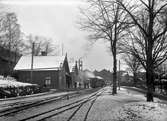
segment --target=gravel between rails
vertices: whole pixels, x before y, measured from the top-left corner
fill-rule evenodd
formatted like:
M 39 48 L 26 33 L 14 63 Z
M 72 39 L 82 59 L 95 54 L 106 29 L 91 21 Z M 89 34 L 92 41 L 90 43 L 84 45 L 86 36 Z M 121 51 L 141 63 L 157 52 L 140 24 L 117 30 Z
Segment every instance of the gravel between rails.
M 47 118 L 49 118 L 56 115 L 60 114 L 66 111 L 74 108 L 77 107 L 82 103 L 84 103 L 90 100 L 91 99 L 93 98 L 91 97 L 98 95 L 96 94 L 100 92 L 99 91 L 94 93 L 90 95 L 92 96 L 86 97 L 84 98 L 71 103 L 69 103 L 69 104 L 54 108 L 50 110 L 40 113 L 39 113 L 35 115 L 33 115 L 29 117 L 23 118 L 25 119 L 21 119 L 18 121 L 32 120 L 36 121 L 43 120 Z
M 83 120 L 86 121 L 88 115 L 90 110 L 98 97 L 102 94 L 100 93 L 103 93 L 104 89 L 103 91 L 96 95 L 91 99 L 89 101 L 89 99 L 84 102 L 85 103 L 79 103 L 81 104 L 77 105 L 77 107 L 62 113 L 62 114 L 50 117 L 44 120 L 47 121 L 79 121 Z
M 34 107 L 42 105 L 56 101 L 64 99 L 66 99 L 66 97 L 73 98 L 71 97 L 75 97 L 82 94 L 83 92 L 87 93 L 92 90 L 87 90 L 83 91 L 71 92 L 69 94 L 65 94 L 57 96 L 47 97 L 49 98 L 44 98 L 44 99 L 31 102 L 19 102 L 19 104 L 22 104 L 17 106 L 7 108 L 3 110 L 0 111 L 0 117 L 5 116 L 12 114 L 17 113 L 24 110 Z

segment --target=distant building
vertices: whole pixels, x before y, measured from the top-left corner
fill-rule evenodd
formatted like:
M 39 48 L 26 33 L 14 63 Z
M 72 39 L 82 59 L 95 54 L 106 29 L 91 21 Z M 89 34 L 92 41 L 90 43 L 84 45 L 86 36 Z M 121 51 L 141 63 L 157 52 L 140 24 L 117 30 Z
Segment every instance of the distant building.
M 72 87 L 75 88 L 79 87 L 80 78 L 79 77 L 79 69 L 78 68 L 77 61 L 69 64 L 70 66 L 70 70 L 72 82 Z
M 92 72 L 87 69 L 83 71 L 80 71 L 79 75 L 81 79 L 80 85 L 81 83 L 81 87 L 87 88 L 94 87 L 92 88 L 99 87 L 100 87 L 105 84 L 105 80 L 100 76 L 97 76 Z
M 105 81 L 102 77 L 98 76 L 95 76 L 95 78 L 92 78 L 90 82 L 90 86 L 93 88 L 102 87 L 105 85 Z
M 18 53 L 13 51 L 9 51 L 9 50 L 5 48 L 0 46 L 0 75 L 4 75 L 5 76 L 10 75 L 13 71 L 14 66 L 15 66 L 19 59 L 21 55 Z
M 31 70 L 31 56 L 22 56 L 16 65 L 14 69 L 17 72 L 18 76 L 18 80 L 22 82 L 26 82 L 40 85 L 41 86 L 46 86 L 50 88 L 62 89 L 66 88 L 70 88 L 72 84 L 71 79 L 70 72 L 68 64 L 67 56 L 34 56 L 33 70 L 32 68 Z
M 106 84 L 111 85 L 113 81 L 113 77 L 112 72 L 109 71 L 111 70 L 102 69 L 104 70 L 99 71 L 95 70 L 94 73 L 97 77 L 98 76 L 102 77 L 105 81 Z
M 90 83 L 93 78 L 95 78 L 95 77 L 94 73 L 90 71 L 87 69 L 86 70 L 80 71 L 79 72 L 80 83 L 80 87 L 85 88 L 89 88 L 90 87 Z

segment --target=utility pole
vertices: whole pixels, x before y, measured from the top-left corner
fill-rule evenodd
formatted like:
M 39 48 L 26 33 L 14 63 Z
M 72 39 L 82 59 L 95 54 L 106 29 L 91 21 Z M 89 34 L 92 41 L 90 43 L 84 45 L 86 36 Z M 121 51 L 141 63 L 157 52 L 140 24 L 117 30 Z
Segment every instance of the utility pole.
M 35 43 L 33 41 L 32 46 L 32 50 L 31 57 L 32 55 L 31 60 L 31 71 L 30 75 L 31 79 L 31 84 L 33 81 L 33 69 L 34 57 L 33 58 L 34 54 L 34 49 Z
M 119 62 L 119 74 L 118 85 L 120 91 L 120 82 L 121 78 L 120 67 L 120 59 Z
M 64 54 L 64 44 L 62 42 L 62 57 Z

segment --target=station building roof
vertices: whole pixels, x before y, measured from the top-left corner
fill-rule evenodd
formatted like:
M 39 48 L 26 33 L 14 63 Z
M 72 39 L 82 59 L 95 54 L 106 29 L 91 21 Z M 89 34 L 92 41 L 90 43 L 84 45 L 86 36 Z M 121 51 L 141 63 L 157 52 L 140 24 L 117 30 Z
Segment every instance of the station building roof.
M 65 56 L 34 56 L 33 59 L 34 57 L 33 62 L 33 69 L 34 71 L 45 70 L 58 70 L 60 68 L 61 64 L 63 64 L 65 60 Z M 16 65 L 14 69 L 15 70 L 31 70 L 31 61 L 32 57 L 30 56 L 22 56 Z

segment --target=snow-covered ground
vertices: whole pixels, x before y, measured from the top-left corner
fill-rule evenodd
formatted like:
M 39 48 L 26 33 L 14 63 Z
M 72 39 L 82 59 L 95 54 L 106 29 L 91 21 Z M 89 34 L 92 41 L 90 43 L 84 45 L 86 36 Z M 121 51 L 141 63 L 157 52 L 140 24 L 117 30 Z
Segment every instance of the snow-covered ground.
M 112 88 L 110 87 L 105 87 L 105 91 L 99 96 L 91 108 L 90 107 L 92 102 L 91 101 L 84 104 L 76 113 L 71 119 L 70 121 L 167 121 L 167 101 L 156 99 L 155 98 L 155 102 L 147 102 L 145 101 L 146 99 L 144 95 L 139 92 L 126 89 L 122 88 L 119 90 L 117 95 L 112 95 Z M 86 95 L 78 97 L 72 98 L 68 100 L 63 100 L 59 102 L 55 102 L 45 105 L 26 110 L 6 118 L 0 118 L 1 119 L 11 121 L 23 118 L 29 116 L 33 114 L 37 114 L 46 110 L 49 110 L 56 107 L 62 106 L 69 103 L 73 102 L 81 98 L 87 97 L 86 96 Z M 73 109 L 60 114 L 60 115 L 55 116 L 48 119 L 45 121 L 66 121 L 77 108 L 77 107 Z M 88 114 L 88 109 L 90 109 Z
M 110 87 L 106 87 L 106 91 L 99 97 L 93 105 L 87 117 L 87 121 L 167 121 L 167 105 L 161 102 L 165 102 L 167 101 L 162 101 L 156 98 L 154 103 L 150 103 L 145 101 L 146 99 L 143 94 L 142 94 L 138 92 L 129 90 L 122 88 L 120 89 L 122 90 L 118 90 L 118 94 L 113 96 L 112 94 L 112 90 Z M 84 121 L 85 116 L 87 112 L 91 102 L 87 102 L 89 103 L 84 104 L 71 120 L 72 121 Z M 75 111 L 75 109 L 64 113 L 58 116 L 50 118 L 46 121 L 66 121 L 70 115 L 71 113 Z
M 156 98 L 154 103 L 147 102 L 145 101 L 146 99 L 143 94 L 140 93 L 135 91 L 132 91 L 121 88 L 117 95 L 113 96 L 112 94 L 111 96 L 111 90 L 109 87 L 105 94 L 98 99 L 95 104 L 91 111 L 88 119 L 90 120 L 88 121 L 112 121 L 110 120 L 117 121 L 167 121 L 167 105 L 161 102 L 165 102 L 167 101 L 162 101 Z
M 156 103 L 140 102 L 135 103 L 125 104 L 125 105 L 121 107 L 116 109 L 118 111 L 115 111 L 113 115 L 115 115 L 115 119 L 113 120 L 118 121 L 167 121 L 167 106 L 166 104 Z

